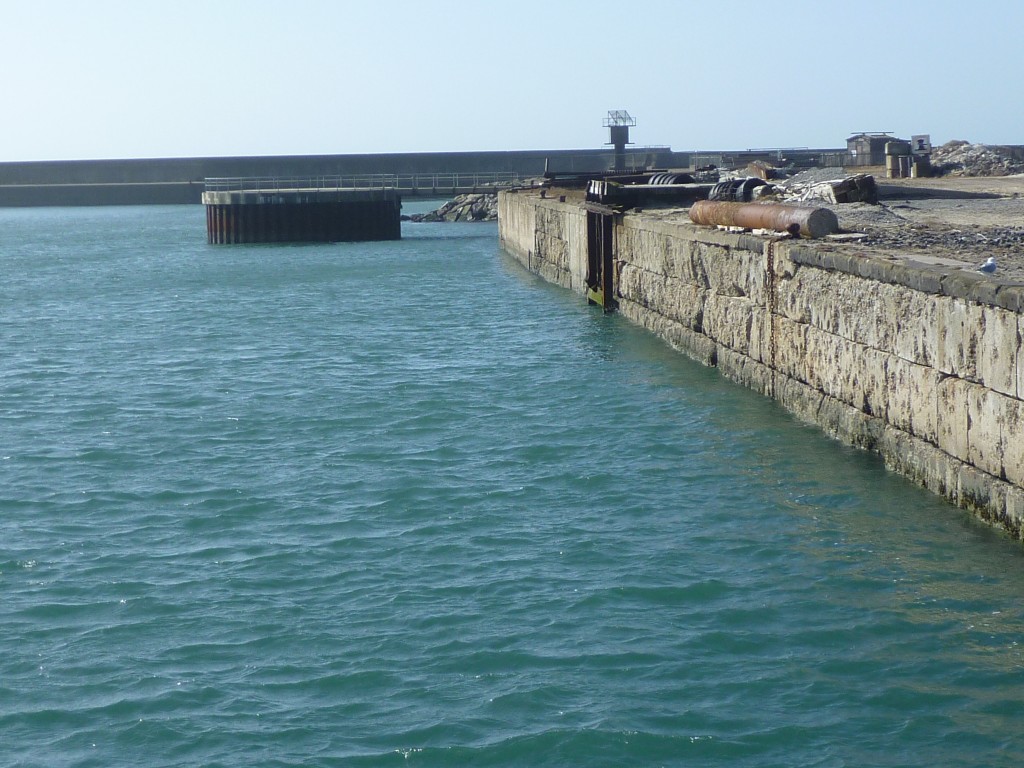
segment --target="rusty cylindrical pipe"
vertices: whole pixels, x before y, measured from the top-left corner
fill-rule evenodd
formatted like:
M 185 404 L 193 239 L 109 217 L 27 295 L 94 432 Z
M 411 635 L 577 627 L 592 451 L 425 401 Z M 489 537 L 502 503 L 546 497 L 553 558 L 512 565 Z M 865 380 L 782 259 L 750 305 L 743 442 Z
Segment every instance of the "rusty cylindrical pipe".
M 753 229 L 766 229 L 793 234 L 797 226 L 799 236 L 807 238 L 819 238 L 838 231 L 838 220 L 834 212 L 826 208 L 814 208 L 781 204 L 720 202 L 703 200 L 695 202 L 688 213 L 695 224 L 731 226 Z

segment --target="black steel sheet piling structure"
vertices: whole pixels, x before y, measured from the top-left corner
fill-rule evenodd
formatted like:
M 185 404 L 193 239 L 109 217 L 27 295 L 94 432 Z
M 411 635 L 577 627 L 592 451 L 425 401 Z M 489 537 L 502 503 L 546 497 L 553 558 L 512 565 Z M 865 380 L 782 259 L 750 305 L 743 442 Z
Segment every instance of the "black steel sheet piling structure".
M 385 178 L 361 178 L 359 187 L 341 178 L 319 178 L 297 179 L 255 178 L 207 179 L 202 201 L 206 209 L 208 243 L 213 244 L 229 244 L 295 242 L 333 242 L 401 239 L 400 222 L 401 199 L 394 184 Z

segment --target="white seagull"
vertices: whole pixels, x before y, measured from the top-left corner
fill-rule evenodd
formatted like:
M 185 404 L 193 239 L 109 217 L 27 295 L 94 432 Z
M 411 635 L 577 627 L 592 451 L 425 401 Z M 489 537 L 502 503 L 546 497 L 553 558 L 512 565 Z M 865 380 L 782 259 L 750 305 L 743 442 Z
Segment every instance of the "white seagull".
M 994 257 L 988 257 L 984 264 L 979 267 L 978 271 L 983 273 L 990 274 L 994 273 L 996 270 L 996 261 Z

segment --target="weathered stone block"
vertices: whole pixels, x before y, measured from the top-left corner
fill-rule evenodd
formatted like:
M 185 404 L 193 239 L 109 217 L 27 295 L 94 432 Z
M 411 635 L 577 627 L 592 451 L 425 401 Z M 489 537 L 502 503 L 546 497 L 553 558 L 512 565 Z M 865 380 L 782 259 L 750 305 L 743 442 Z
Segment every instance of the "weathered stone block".
M 1005 510 L 1006 528 L 1015 533 L 1016 538 L 1020 539 L 1024 530 L 1024 489 L 1017 487 L 1011 486 L 1006 489 L 1006 506 Z
M 849 402 L 867 415 L 885 419 L 888 412 L 888 392 L 886 366 L 889 356 L 875 349 L 851 343 L 847 350 L 847 365 L 852 373 L 849 380 L 850 392 Z M 856 365 L 859 357 L 860 365 Z
M 657 236 L 650 232 L 639 228 L 634 223 L 631 227 L 621 227 L 622 236 L 618 244 L 618 255 L 637 267 L 653 273 L 667 275 L 672 271 L 672 260 L 673 240 L 664 235 Z
M 883 432 L 879 445 L 879 449 L 888 468 L 905 476 L 913 482 L 924 485 L 923 475 L 920 471 L 920 461 L 914 451 L 915 443 L 920 442 L 907 433 L 891 424 L 887 424 Z
M 942 281 L 948 272 L 948 269 L 908 261 L 908 265 L 913 270 L 908 273 L 909 280 L 906 285 L 914 290 L 932 294 L 940 294 L 942 290 Z
M 961 463 L 933 445 L 910 435 L 890 425 L 884 431 L 882 447 L 887 466 L 904 475 L 925 488 L 956 503 L 958 496 L 958 474 Z
M 737 249 L 743 250 L 755 254 L 763 254 L 768 242 L 768 241 L 760 237 L 744 234 L 738 234 L 736 245 Z
M 795 240 L 794 241 L 775 246 L 777 251 L 784 251 L 787 257 L 799 264 L 803 264 L 820 268 L 832 268 L 825 266 L 825 262 L 830 253 L 819 248 L 808 247 L 797 244 Z
M 664 275 L 640 269 L 631 264 L 625 264 L 619 270 L 619 295 L 698 331 L 702 330 L 705 296 L 707 292 L 693 285 L 669 278 Z
M 572 276 L 568 271 L 560 269 L 555 265 L 549 262 L 541 261 L 534 259 L 532 265 L 533 270 L 542 277 L 548 281 L 566 288 L 571 288 L 572 280 Z
M 761 306 L 757 306 L 751 310 L 750 341 L 750 347 L 749 352 L 752 358 L 761 363 L 768 363 L 770 357 L 771 331 L 773 327 L 772 322 L 772 317 L 769 311 Z
M 942 372 L 962 379 L 977 380 L 977 355 L 981 317 L 978 307 L 958 298 L 951 298 L 937 303 L 938 355 L 935 366 Z
M 1001 522 L 1001 511 L 1005 510 L 1006 502 L 1002 484 L 986 472 L 965 464 L 960 466 L 958 474 L 958 500 L 960 505 L 982 518 L 992 522 Z
M 976 368 L 979 381 L 993 390 L 1010 395 L 1017 395 L 1017 374 L 1019 349 L 1021 341 L 1018 329 L 1019 316 L 1004 309 L 980 305 L 973 314 L 980 317 L 980 337 L 977 344 Z
M 744 289 L 747 297 L 754 303 L 762 307 L 766 306 L 768 302 L 767 289 L 768 280 L 765 269 L 767 261 L 765 254 L 741 251 L 743 262 L 743 269 Z
M 810 325 L 805 332 L 806 348 L 805 374 L 804 379 L 811 386 L 832 397 L 842 398 L 842 391 L 838 380 L 841 357 L 840 350 L 843 341 L 838 336 Z
M 684 239 L 676 242 L 673 248 L 669 266 L 669 275 L 684 281 L 706 288 L 708 287 L 708 279 L 705 273 L 703 261 L 698 256 L 700 249 L 705 248 L 702 244 L 690 239 Z
M 819 329 L 832 334 L 839 334 L 842 308 L 835 294 L 836 285 L 847 277 L 838 273 L 806 268 L 800 271 L 794 280 L 782 284 L 782 289 L 794 291 L 797 295 L 791 299 L 787 297 L 786 304 L 793 307 L 793 313 L 801 317 L 805 314 L 809 316 L 809 323 Z
M 715 366 L 717 357 L 717 345 L 709 338 L 688 328 L 681 324 L 624 298 L 619 305 L 619 311 L 623 316 L 648 330 L 668 342 L 671 346 L 704 365 Z
M 1016 347 L 1016 359 L 1017 361 L 1015 379 L 1015 394 L 1018 399 L 1024 400 L 1024 316 L 1018 316 L 1018 326 L 1019 332 Z
M 1024 402 L 1015 398 L 1005 398 L 1002 403 L 1001 445 L 1002 449 L 1002 475 L 1010 482 L 1024 489 Z
M 929 367 L 914 364 L 896 356 L 889 356 L 886 362 L 887 386 L 887 418 L 892 425 L 914 436 L 932 443 L 938 443 L 937 424 L 937 396 L 936 391 L 941 375 Z
M 807 365 L 808 357 L 807 334 L 809 326 L 791 321 L 787 318 L 777 315 L 768 319 L 769 345 L 767 363 L 783 374 L 802 382 L 807 382 Z M 772 335 L 774 333 L 774 363 L 771 357 Z
M 893 263 L 890 278 L 894 284 L 904 287 L 909 287 L 915 278 L 915 268 L 911 265 L 904 261 L 898 261 Z
M 967 401 L 969 430 L 968 439 L 968 462 L 989 474 L 998 477 L 1002 475 L 1002 444 L 1001 433 L 1004 420 L 1002 402 L 1005 398 L 979 385 L 972 384 L 967 387 L 968 397 Z
M 895 325 L 892 340 L 892 349 L 899 357 L 917 364 L 930 367 L 935 365 L 938 358 L 940 343 L 940 336 L 937 318 L 940 303 L 952 300 L 909 289 L 902 286 L 894 286 L 893 299 L 890 306 Z
M 702 283 L 710 290 L 716 293 L 727 295 L 742 295 L 742 291 L 739 286 L 739 266 L 736 260 L 732 256 L 729 249 L 722 246 L 700 243 L 694 247 L 694 256 L 692 262 L 692 269 L 698 283 Z
M 846 439 L 846 431 L 843 426 L 849 406 L 833 397 L 823 394 L 815 419 L 819 425 L 829 436 L 844 440 Z
M 886 259 L 875 257 L 864 257 L 858 262 L 857 269 L 857 273 L 862 277 L 870 280 L 882 282 L 891 282 L 894 273 L 892 261 Z
M 537 230 L 533 252 L 535 257 L 564 269 L 568 267 L 567 246 L 565 240 L 554 237 L 549 232 Z
M 703 322 L 704 332 L 719 344 L 733 350 L 746 354 L 750 353 L 752 313 L 753 304 L 748 299 L 719 295 L 708 291 L 704 307 Z
M 901 305 L 904 289 L 894 284 L 868 280 L 862 280 L 862 292 L 869 302 L 874 301 L 874 307 L 870 310 L 863 304 L 858 305 L 858 311 L 867 314 L 873 313 L 875 322 L 866 324 L 870 330 L 870 340 L 866 337 L 863 343 L 887 354 L 892 352 L 897 342 Z
M 890 349 L 897 334 L 896 315 L 890 308 L 895 304 L 898 290 L 895 286 L 883 284 L 847 274 L 803 267 L 793 280 L 779 283 L 780 302 L 789 316 L 802 320 L 808 320 L 812 325 L 829 332 L 884 351 Z
M 1008 310 L 1017 314 L 1024 313 L 1024 286 L 1010 285 L 1006 285 L 1001 287 L 997 295 L 997 301 L 998 305 Z
M 969 461 L 969 410 L 968 403 L 970 383 L 952 376 L 939 380 L 936 392 L 937 398 L 936 424 L 939 447 L 948 454 L 962 461 Z
M 751 297 L 752 294 L 760 292 L 764 283 L 763 270 L 759 264 L 757 270 L 758 278 L 754 279 L 750 268 L 751 256 L 750 252 L 734 249 L 729 252 L 728 258 L 720 264 L 720 269 L 715 273 L 711 275 L 712 289 L 721 294 L 727 296 Z
M 973 292 L 973 298 L 981 304 L 993 306 L 1002 306 L 999 302 L 998 297 L 1002 287 L 999 283 L 991 279 L 987 279 L 979 282 L 975 285 Z
M 952 297 L 967 300 L 976 300 L 975 290 L 978 283 L 987 279 L 984 275 L 962 270 L 948 272 L 942 279 L 942 294 Z
M 765 366 L 742 354 L 719 346 L 717 360 L 717 366 L 724 375 L 758 393 L 768 395 L 771 391 L 773 372 Z
M 819 391 L 803 383 L 790 378 L 779 375 L 772 383 L 774 396 L 784 407 L 798 418 L 806 423 L 815 424 L 825 396 Z
M 790 279 L 775 279 L 776 311 L 795 322 L 809 324 L 813 323 L 813 312 L 815 301 L 814 290 L 809 287 L 815 284 L 820 284 L 821 275 L 827 274 L 821 270 L 813 267 L 804 267 L 798 270 Z M 819 302 L 822 297 L 818 296 Z
M 884 348 L 882 337 L 886 327 L 890 322 L 892 315 L 885 312 L 885 303 L 879 300 L 881 285 L 876 282 L 846 276 L 838 281 L 833 294 L 838 314 L 838 335 L 876 349 Z
M 837 335 L 826 333 L 812 327 L 807 330 L 807 381 L 817 388 L 866 414 L 885 418 L 888 397 L 885 354 Z
M 852 445 L 870 450 L 878 450 L 883 439 L 885 424 L 883 420 L 871 416 L 845 403 L 830 397 L 824 397 L 818 412 L 818 419 L 828 433 Z

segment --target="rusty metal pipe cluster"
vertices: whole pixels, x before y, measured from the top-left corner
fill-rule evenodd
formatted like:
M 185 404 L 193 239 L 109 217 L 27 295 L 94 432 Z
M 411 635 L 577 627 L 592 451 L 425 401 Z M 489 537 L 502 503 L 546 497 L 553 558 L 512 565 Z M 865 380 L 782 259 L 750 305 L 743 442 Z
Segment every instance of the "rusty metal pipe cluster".
M 697 224 L 731 226 L 753 229 L 766 229 L 798 235 L 805 238 L 820 238 L 835 232 L 840 228 L 835 213 L 826 208 L 813 208 L 783 204 L 720 202 L 702 200 L 697 202 L 689 209 L 690 220 Z

